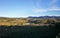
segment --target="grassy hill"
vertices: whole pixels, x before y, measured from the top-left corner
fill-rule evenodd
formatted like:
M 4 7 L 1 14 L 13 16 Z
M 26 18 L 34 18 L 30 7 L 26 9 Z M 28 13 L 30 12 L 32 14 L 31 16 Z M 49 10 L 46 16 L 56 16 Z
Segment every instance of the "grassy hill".
M 56 18 L 50 17 L 51 18 L 47 17 L 46 18 L 45 20 L 45 16 L 43 19 L 42 17 L 38 18 L 34 17 L 36 18 L 14 18 L 4 17 L 0 17 L 0 26 L 12 26 L 21 25 L 25 26 L 23 25 L 33 25 L 46 24 L 53 24 L 57 22 L 60 22 L 60 18 L 59 20 L 56 16 Z

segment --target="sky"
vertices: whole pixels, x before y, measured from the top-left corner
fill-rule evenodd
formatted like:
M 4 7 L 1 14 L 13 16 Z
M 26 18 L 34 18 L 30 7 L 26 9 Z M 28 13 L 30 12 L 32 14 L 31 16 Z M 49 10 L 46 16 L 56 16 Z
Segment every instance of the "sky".
M 22 17 L 35 16 L 60 16 L 60 0 L 0 0 L 0 17 Z

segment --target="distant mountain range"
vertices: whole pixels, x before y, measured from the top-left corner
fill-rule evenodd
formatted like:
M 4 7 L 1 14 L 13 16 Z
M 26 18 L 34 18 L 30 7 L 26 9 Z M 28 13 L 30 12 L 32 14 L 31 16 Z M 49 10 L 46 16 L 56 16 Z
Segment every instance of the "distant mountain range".
M 60 20 L 60 16 L 41 16 L 37 17 L 33 16 L 29 16 L 28 18 L 59 18 Z
M 33 16 L 29 16 L 26 18 L 59 18 L 60 20 L 60 16 L 37 16 L 39 17 Z M 10 17 L 0 17 L 0 19 L 3 18 L 7 19 L 5 18 L 12 18 Z M 19 18 L 20 18 L 20 17 L 19 16 Z

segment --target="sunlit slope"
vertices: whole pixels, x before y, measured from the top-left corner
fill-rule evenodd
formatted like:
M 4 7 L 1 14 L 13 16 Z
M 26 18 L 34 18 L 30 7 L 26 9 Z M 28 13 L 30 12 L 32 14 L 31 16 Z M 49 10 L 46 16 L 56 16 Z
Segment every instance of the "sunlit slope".
M 14 25 L 12 26 L 18 25 L 22 25 L 28 22 L 26 21 L 28 20 L 16 18 L 0 18 L 0 27 L 1 25 L 4 26 L 9 26 Z
M 0 26 L 14 26 L 18 25 L 21 26 L 30 25 L 34 26 L 35 25 L 40 25 L 44 26 L 44 24 L 55 24 L 56 22 L 60 22 L 60 19 L 54 18 L 45 18 L 47 19 L 43 18 L 8 18 L 2 17 L 4 18 L 0 17 Z

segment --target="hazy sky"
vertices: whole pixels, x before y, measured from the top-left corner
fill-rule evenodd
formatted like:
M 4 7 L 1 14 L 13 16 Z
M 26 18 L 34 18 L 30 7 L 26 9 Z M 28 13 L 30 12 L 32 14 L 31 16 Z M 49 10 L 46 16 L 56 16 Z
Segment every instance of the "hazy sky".
M 42 16 L 49 15 L 56 16 L 54 15 L 59 16 L 60 14 L 60 0 L 0 0 L 0 16 L 9 17 L 20 17 L 33 16 Z

